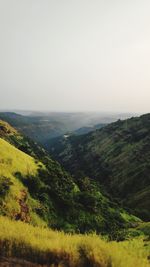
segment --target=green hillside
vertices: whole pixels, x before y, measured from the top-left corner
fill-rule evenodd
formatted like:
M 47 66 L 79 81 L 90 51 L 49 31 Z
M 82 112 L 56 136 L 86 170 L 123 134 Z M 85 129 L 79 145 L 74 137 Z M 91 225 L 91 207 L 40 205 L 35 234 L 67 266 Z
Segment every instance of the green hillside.
M 67 232 L 80 232 L 82 233 L 92 231 L 107 235 L 112 239 L 120 238 L 120 231 L 130 226 L 136 221 L 139 221 L 136 217 L 129 215 L 114 202 L 110 201 L 107 197 L 102 194 L 99 183 L 92 181 L 87 177 L 83 177 L 83 179 L 75 182 L 74 178 L 63 169 L 57 162 L 53 161 L 43 149 L 27 138 L 21 135 L 8 124 L 0 120 L 0 183 L 1 189 L 0 202 L 1 200 L 0 210 L 1 214 L 6 215 L 12 218 L 30 222 L 37 225 L 44 222 L 49 226 L 55 229 L 62 229 Z
M 92 133 L 78 137 L 72 136 L 64 139 L 62 138 L 56 140 L 49 148 L 50 153 L 72 174 L 78 179 L 80 177 L 88 176 L 94 180 L 99 182 L 110 195 L 112 195 L 115 200 L 123 204 L 124 207 L 130 208 L 130 211 L 146 220 L 150 220 L 150 215 L 149 211 L 150 203 L 150 114 L 147 114 L 140 117 L 133 118 L 123 121 L 120 120 Z
M 15 174 L 20 173 L 24 177 L 29 175 L 36 176 L 39 168 L 44 169 L 43 164 L 39 162 L 35 163 L 34 159 L 28 155 L 14 147 L 4 140 L 0 138 L 0 214 L 7 215 L 8 217 L 22 220 L 26 222 L 31 222 L 34 224 L 45 224 L 44 222 L 37 213 L 35 209 L 38 209 L 40 205 L 39 201 L 32 198 L 27 189 L 21 181 L 17 179 Z

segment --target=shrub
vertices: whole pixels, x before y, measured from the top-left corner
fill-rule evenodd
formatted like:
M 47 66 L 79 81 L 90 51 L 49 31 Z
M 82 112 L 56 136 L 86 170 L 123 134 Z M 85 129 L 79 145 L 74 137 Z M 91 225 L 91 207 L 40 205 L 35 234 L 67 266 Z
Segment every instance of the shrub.
M 4 196 L 8 193 L 10 186 L 14 183 L 11 182 L 9 178 L 3 176 L 1 177 L 0 178 L 0 197 L 6 197 Z

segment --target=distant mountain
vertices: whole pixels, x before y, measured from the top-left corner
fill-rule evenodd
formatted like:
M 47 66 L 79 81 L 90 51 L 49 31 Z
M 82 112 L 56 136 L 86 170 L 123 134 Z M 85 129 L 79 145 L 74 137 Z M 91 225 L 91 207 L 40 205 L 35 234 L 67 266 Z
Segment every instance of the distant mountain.
M 25 116 L 11 112 L 1 112 L 0 115 L 0 119 L 7 121 L 9 123 L 20 131 L 27 136 L 33 139 L 33 140 L 42 144 L 46 142 L 46 140 L 59 136 L 65 133 L 67 130 L 66 126 L 62 123 L 45 117 L 40 117 L 36 116 L 33 117 L 29 116 Z
M 93 130 L 93 127 L 100 128 L 98 127 L 106 123 L 114 121 L 120 118 L 125 118 L 131 115 L 129 114 L 114 114 L 87 112 L 76 112 L 72 113 L 62 112 L 38 112 L 24 111 L 20 111 L 20 114 L 13 112 L 0 112 L 0 119 L 5 120 L 20 131 L 27 136 L 31 138 L 35 141 L 40 143 L 44 146 L 51 139 L 56 137 L 61 136 L 67 132 L 73 133 L 77 130 L 76 134 L 82 134 Z
M 115 203 L 102 194 L 101 188 L 99 183 L 91 180 L 85 176 L 76 180 L 62 168 L 60 164 L 50 158 L 47 152 L 37 144 L 21 134 L 6 122 L 0 120 L 0 214 L 17 220 L 21 220 L 36 225 L 47 225 L 55 229 L 61 229 L 67 232 L 77 231 L 81 232 L 96 231 L 103 234 L 108 234 L 112 238 L 116 238 L 119 230 L 132 225 L 132 223 L 138 220 L 135 216 L 130 215 Z
M 50 153 L 72 174 L 76 177 L 88 176 L 102 185 L 106 191 L 126 207 L 130 208 L 131 211 L 142 218 L 148 220 L 150 219 L 149 206 L 150 208 L 150 114 L 147 114 L 140 117 L 137 117 L 122 121 L 120 120 L 114 123 L 110 124 L 103 128 L 90 133 L 86 135 L 76 136 L 71 136 L 67 138 L 62 138 L 53 143 L 49 148 Z

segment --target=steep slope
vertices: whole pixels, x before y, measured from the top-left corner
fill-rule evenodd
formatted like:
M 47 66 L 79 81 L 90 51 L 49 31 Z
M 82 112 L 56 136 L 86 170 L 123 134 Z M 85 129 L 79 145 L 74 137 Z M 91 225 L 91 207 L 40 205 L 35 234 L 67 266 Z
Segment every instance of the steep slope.
M 28 155 L 14 147 L 4 140 L 0 138 L 0 214 L 6 215 L 9 217 L 22 220 L 26 222 L 31 222 L 34 224 L 38 223 L 39 224 L 44 224 L 44 221 L 41 220 L 36 211 L 40 205 L 39 201 L 32 198 L 27 189 L 20 180 L 18 180 L 15 176 L 16 173 L 20 173 L 24 177 L 28 176 L 26 175 L 36 176 L 39 168 L 43 169 L 44 167 L 42 163 L 38 162 L 35 163 L 34 159 Z
M 1 189 L 0 202 L 1 200 L 0 210 L 1 214 L 6 215 L 15 219 L 20 219 L 24 221 L 28 221 L 34 224 L 41 224 L 45 223 L 53 228 L 62 229 L 66 231 L 78 231 L 82 232 L 95 231 L 107 234 L 112 238 L 117 238 L 118 232 L 125 227 L 130 225 L 138 219 L 128 215 L 124 210 L 119 208 L 116 204 L 112 202 L 105 196 L 101 192 L 99 184 L 86 177 L 75 182 L 72 176 L 63 170 L 59 164 L 51 159 L 44 149 L 43 149 L 27 138 L 23 136 L 9 125 L 6 122 L 0 121 L 0 185 Z
M 77 137 L 72 136 L 65 139 L 59 139 L 59 142 L 53 143 L 53 146 L 49 147 L 49 150 L 53 157 L 59 161 L 69 171 L 78 178 L 87 175 L 102 184 L 107 192 L 108 192 L 120 201 L 122 201 L 123 205 L 129 208 L 136 214 L 147 220 L 150 220 L 150 215 L 149 211 L 150 203 L 150 114 L 147 114 L 140 117 L 130 119 L 123 121 L 118 121 L 107 126 L 101 129 L 86 135 Z

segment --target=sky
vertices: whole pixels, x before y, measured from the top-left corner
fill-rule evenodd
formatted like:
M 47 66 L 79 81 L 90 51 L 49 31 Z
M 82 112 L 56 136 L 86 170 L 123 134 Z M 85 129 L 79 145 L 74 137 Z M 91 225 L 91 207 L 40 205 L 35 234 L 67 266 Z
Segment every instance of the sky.
M 150 0 L 114 0 L 0 0 L 0 109 L 18 109 L 52 111 L 101 111 L 124 112 L 134 112 L 145 113 L 150 112 Z

